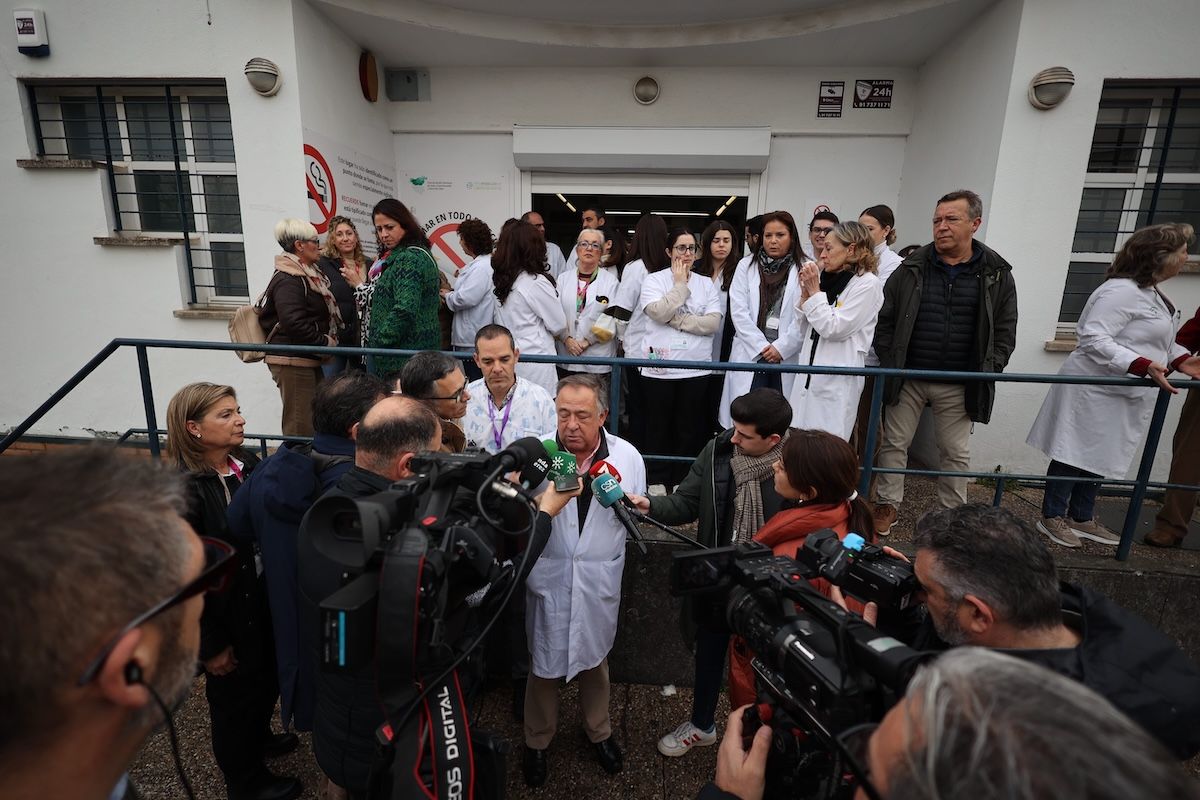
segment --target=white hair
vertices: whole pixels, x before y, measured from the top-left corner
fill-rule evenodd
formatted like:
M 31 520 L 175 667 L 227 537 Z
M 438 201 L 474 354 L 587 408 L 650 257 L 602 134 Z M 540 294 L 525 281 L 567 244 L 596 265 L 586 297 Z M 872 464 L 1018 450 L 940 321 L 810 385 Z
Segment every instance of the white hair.
M 889 780 L 888 796 L 920 800 L 979 800 L 984 797 L 1023 800 L 1072 797 L 1093 800 L 1198 798 L 1198 785 L 1184 773 L 1162 744 L 1088 687 L 1033 663 L 983 648 L 958 647 L 920 668 L 907 689 L 908 714 L 905 749 Z
M 294 218 L 285 218 L 277 223 L 274 228 L 274 235 L 277 242 L 286 253 L 294 253 L 295 242 L 318 238 L 318 232 L 312 224 L 306 221 Z

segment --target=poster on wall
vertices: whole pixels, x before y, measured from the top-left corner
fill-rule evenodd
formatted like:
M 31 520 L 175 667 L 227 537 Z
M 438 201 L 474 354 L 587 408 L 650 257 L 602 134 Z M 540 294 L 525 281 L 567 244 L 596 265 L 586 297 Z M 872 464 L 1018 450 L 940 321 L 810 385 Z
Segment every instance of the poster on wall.
M 380 199 L 396 196 L 396 173 L 394 165 L 359 152 L 351 146 L 305 128 L 304 133 L 304 160 L 309 212 L 309 219 L 323 237 L 327 234 L 330 219 L 335 216 L 344 216 L 354 221 L 365 252 L 371 259 L 377 254 L 371 210 Z
M 856 80 L 853 107 L 865 109 L 891 109 L 894 80 Z
M 845 81 L 820 81 L 817 118 L 838 118 L 842 117 L 843 104 L 845 85 Z
M 483 219 L 496 235 L 501 224 L 509 215 L 509 178 L 504 175 L 485 175 L 430 172 L 401 172 L 399 179 L 399 198 L 408 206 L 422 226 L 431 243 L 434 255 L 440 267 L 453 282 L 461 268 L 471 259 L 461 248 L 457 234 L 460 223 L 469 218 Z

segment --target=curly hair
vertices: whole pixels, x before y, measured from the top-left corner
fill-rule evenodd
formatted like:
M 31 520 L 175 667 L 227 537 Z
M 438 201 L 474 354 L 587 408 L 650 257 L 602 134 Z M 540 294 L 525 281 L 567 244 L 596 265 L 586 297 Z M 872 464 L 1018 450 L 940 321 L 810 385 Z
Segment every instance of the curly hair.
M 361 238 L 353 221 L 346 217 L 338 215 L 330 218 L 327 236 L 320 255 L 339 261 L 342 256 L 336 245 L 334 235 L 339 225 L 346 224 L 355 232 L 356 243 L 352 258 L 357 264 L 362 264 L 366 261 Z
M 1182 247 L 1190 247 L 1195 241 L 1193 226 L 1186 223 L 1163 223 L 1141 228 L 1132 235 L 1117 254 L 1106 273 L 1106 279 L 1119 278 L 1130 278 L 1141 288 L 1154 285 L 1164 278 L 1164 271 L 1173 255 Z
M 476 257 L 491 254 L 493 250 L 493 241 L 491 229 L 484 221 L 476 218 L 469 218 L 460 224 L 457 232 L 469 254 Z
M 877 273 L 878 259 L 874 252 L 874 244 L 868 228 L 864 225 L 856 221 L 839 222 L 829 235 L 836 239 L 845 247 L 856 246 L 856 261 L 852 262 L 855 268 L 855 273 L 859 275 L 869 272 Z

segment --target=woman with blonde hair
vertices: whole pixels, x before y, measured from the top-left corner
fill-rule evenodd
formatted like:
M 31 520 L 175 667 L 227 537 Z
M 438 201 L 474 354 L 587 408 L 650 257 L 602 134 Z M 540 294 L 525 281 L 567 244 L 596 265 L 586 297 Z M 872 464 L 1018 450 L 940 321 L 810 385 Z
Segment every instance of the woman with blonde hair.
M 339 346 L 361 347 L 359 317 L 353 288 L 346 276 L 355 277 L 360 283 L 368 266 L 356 226 L 348 217 L 335 216 L 329 220 L 328 232 L 318 265 L 330 282 L 330 286 L 342 318 L 343 326 L 338 334 Z M 341 373 L 350 365 L 357 367 L 361 364 L 359 357 L 336 356 L 323 365 L 324 377 L 329 378 Z
M 317 230 L 309 222 L 289 218 L 276 223 L 274 235 L 283 252 L 274 258 L 275 271 L 266 288 L 259 318 L 268 342 L 274 344 L 333 346 L 338 345 L 338 331 L 343 327 L 342 318 L 328 278 L 317 265 L 320 255 Z M 289 436 L 312 436 L 311 404 L 317 384 L 323 379 L 322 365 L 326 356 L 303 353 L 283 355 L 268 354 L 265 359 L 281 395 L 283 407 L 281 425 L 283 434 Z
M 205 691 L 210 708 L 211 738 L 215 759 L 223 774 L 229 797 L 297 797 L 303 788 L 298 780 L 274 775 L 265 766 L 264 759 L 294 750 L 299 742 L 294 734 L 271 734 L 270 721 L 278 695 L 273 639 L 264 578 L 258 574 L 254 542 L 234 541 L 226 523 L 226 511 L 234 495 L 259 460 L 243 448 L 245 423 L 233 387 L 202 382 L 186 385 L 173 395 L 167 409 L 167 459 L 186 475 L 189 504 L 187 520 L 198 535 L 224 540 L 237 547 L 238 567 L 226 591 L 207 595 L 201 620 L 200 660 L 206 674 Z
M 870 231 L 858 221 L 837 224 L 824 240 L 824 269 L 820 271 L 814 262 L 806 262 L 800 270 L 794 338 L 800 342 L 800 365 L 863 367 L 871 344 L 883 298 L 882 285 L 876 273 L 877 263 Z M 853 430 L 864 380 L 862 376 L 834 375 L 796 375 L 788 398 L 794 410 L 793 427 L 825 430 L 848 441 Z

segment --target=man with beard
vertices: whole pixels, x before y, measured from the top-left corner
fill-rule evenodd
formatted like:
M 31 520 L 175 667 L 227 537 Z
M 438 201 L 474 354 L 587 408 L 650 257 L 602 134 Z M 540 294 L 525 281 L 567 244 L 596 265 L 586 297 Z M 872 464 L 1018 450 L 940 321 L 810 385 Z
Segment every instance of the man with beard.
M 186 508 L 181 477 L 111 448 L 95 447 L 39 456 L 0 459 L 0 618 L 6 620 L 0 655 L 0 796 L 14 800 L 66 797 L 101 800 L 128 791 L 124 772 L 149 733 L 165 721 L 160 702 L 172 707 L 186 697 L 195 674 L 204 591 L 217 582 L 233 551 L 200 540 L 181 516 Z
M 966 645 L 999 649 L 1072 678 L 1095 690 L 1153 735 L 1181 761 L 1200 752 L 1200 671 L 1170 638 L 1134 614 L 1085 587 L 1060 581 L 1049 548 L 1033 526 L 1006 510 L 977 504 L 927 513 L 916 525 L 914 572 L 922 588 L 929 615 L 913 646 L 919 649 Z M 873 622 L 870 606 L 863 615 Z

